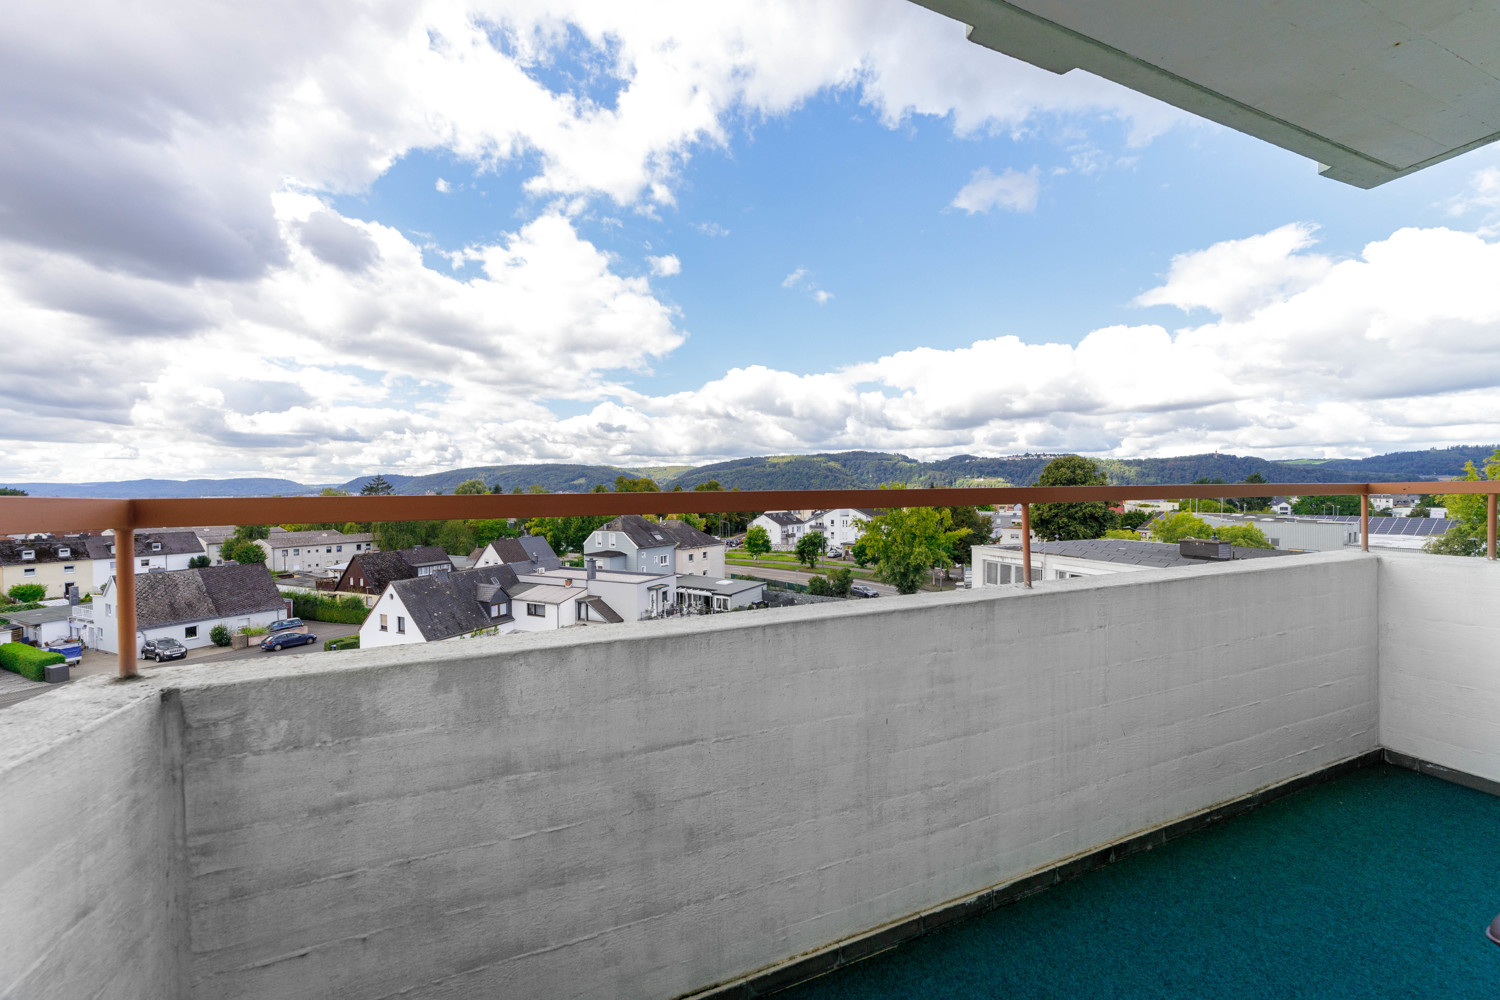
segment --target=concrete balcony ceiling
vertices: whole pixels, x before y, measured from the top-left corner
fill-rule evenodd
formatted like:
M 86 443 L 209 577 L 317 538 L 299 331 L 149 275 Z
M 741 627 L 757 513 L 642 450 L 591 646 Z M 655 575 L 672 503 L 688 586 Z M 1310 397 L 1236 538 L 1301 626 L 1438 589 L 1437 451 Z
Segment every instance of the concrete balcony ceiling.
M 1192 3 L 1179 0 L 1132 0 L 1126 3 L 1071 3 L 1056 0 L 914 0 L 921 5 L 968 24 L 970 40 L 1060 74 L 1079 68 L 1318 161 L 1324 175 L 1366 189 L 1500 139 L 1500 5 L 1484 0 L 1436 0 L 1398 4 L 1389 0 L 1310 0 Z

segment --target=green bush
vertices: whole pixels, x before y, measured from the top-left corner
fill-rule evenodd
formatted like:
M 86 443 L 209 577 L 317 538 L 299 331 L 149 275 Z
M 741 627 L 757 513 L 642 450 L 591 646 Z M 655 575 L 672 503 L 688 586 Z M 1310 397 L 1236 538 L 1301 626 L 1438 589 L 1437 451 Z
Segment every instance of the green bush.
M 269 630 L 265 627 L 257 626 L 242 626 L 239 631 L 240 634 L 248 636 L 257 636 L 266 634 Z
M 853 581 L 852 570 L 844 568 L 832 571 L 829 575 L 829 582 L 831 590 L 833 596 L 842 597 L 848 597 Z
M 336 599 L 293 591 L 282 591 L 283 595 L 291 598 L 293 603 L 293 615 L 304 620 L 360 625 L 369 613 L 362 598 L 352 595 L 345 595 Z
M 360 635 L 352 635 L 344 637 L 332 639 L 325 641 L 323 648 L 327 651 L 350 649 L 356 649 L 360 647 Z
M 819 575 L 813 575 L 808 580 L 806 589 L 808 594 L 819 596 L 833 596 L 833 588 L 829 580 L 823 576 Z
M 45 666 L 65 662 L 65 657 L 60 653 L 42 650 L 23 643 L 10 642 L 0 645 L 0 668 L 7 669 L 31 680 L 40 682 L 45 680 Z
M 46 597 L 47 588 L 41 584 L 23 584 L 13 585 L 7 592 L 7 595 L 13 603 L 25 603 L 41 601 Z
M 214 645 L 220 647 L 229 647 L 232 643 L 232 636 L 228 627 L 222 624 L 218 624 L 213 627 L 210 632 L 210 638 Z

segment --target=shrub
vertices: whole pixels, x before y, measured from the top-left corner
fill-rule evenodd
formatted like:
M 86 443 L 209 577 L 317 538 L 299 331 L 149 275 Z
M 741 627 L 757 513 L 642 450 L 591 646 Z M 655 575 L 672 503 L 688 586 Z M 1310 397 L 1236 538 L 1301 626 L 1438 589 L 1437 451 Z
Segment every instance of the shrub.
M 31 680 L 40 682 L 45 680 L 45 666 L 65 662 L 65 657 L 57 652 L 42 650 L 23 643 L 10 642 L 0 645 L 0 668 L 7 669 Z
M 291 597 L 293 604 L 293 615 L 304 620 L 358 625 L 363 623 L 369 612 L 362 598 L 352 595 L 345 595 L 337 599 L 292 591 L 283 591 L 284 596 Z
M 27 603 L 40 601 L 46 598 L 46 587 L 41 584 L 22 584 L 13 585 L 6 593 L 13 603 Z
M 232 643 L 232 636 L 229 628 L 221 623 L 213 627 L 210 632 L 210 639 L 215 646 L 222 647 L 229 647 Z
M 323 649 L 327 651 L 350 649 L 356 649 L 360 647 L 360 635 L 353 635 L 327 640 L 324 644 Z
M 265 627 L 257 626 L 242 626 L 239 631 L 241 635 L 252 636 L 257 636 L 266 634 L 269 630 Z
M 812 575 L 807 582 L 807 593 L 818 596 L 834 596 L 833 588 L 829 580 L 823 576 L 819 575 Z
M 852 571 L 846 567 L 832 571 L 829 575 L 829 582 L 832 595 L 839 597 L 848 597 L 853 582 Z

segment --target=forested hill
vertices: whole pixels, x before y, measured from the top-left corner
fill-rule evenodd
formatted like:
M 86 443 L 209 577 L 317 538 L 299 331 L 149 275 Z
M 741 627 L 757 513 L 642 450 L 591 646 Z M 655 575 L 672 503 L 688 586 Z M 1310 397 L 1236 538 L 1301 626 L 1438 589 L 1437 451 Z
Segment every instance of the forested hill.
M 865 488 L 893 482 L 914 486 L 1032 485 L 1053 455 L 988 458 L 964 455 L 925 463 L 897 453 L 863 452 L 747 458 L 697 467 L 670 466 L 647 470 L 664 490 L 716 480 L 724 489 L 763 490 Z M 1386 454 L 1365 459 L 1306 460 L 1275 462 L 1257 458 L 1210 454 L 1147 459 L 1099 460 L 1112 483 L 1139 485 L 1186 483 L 1203 478 L 1237 482 L 1256 472 L 1269 482 L 1390 482 L 1427 480 L 1459 475 L 1466 461 L 1481 465 L 1496 447 L 1485 445 Z M 450 493 L 462 481 L 477 478 L 506 492 L 538 486 L 550 492 L 585 492 L 600 483 L 612 484 L 618 475 L 640 476 L 646 471 L 609 466 L 569 464 L 529 464 L 470 467 L 415 477 L 385 473 L 398 494 Z M 149 480 L 74 484 L 0 481 L 36 496 L 83 497 L 130 497 L 267 496 L 315 493 L 325 484 L 304 484 L 284 479 L 248 478 L 216 480 Z M 354 494 L 371 479 L 371 475 L 335 485 Z

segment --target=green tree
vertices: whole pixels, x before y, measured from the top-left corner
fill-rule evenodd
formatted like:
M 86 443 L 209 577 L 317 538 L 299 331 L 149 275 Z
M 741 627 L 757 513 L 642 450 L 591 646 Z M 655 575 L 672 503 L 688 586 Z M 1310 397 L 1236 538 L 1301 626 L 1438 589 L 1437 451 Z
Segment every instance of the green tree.
M 660 492 L 658 485 L 648 477 L 631 478 L 622 474 L 615 479 L 614 492 Z
M 1232 545 L 1245 548 L 1269 549 L 1273 547 L 1266 535 L 1256 526 L 1247 524 L 1221 526 L 1217 530 L 1217 536 L 1220 540 L 1228 542 Z
M 1213 530 L 1208 523 L 1186 511 L 1178 511 L 1158 519 L 1152 523 L 1152 538 L 1159 542 L 1174 543 L 1189 537 L 1206 539 L 1212 537 Z
M 1152 515 L 1146 511 L 1138 510 L 1132 510 L 1121 513 L 1118 518 L 1118 528 L 1132 530 L 1139 528 L 1150 520 Z
M 485 547 L 496 538 L 505 537 L 516 537 L 521 533 L 512 520 L 508 519 L 477 519 L 468 521 L 468 527 L 474 538 L 475 547 Z
M 1269 508 L 1274 498 L 1270 496 L 1238 497 L 1239 502 L 1245 511 L 1256 511 L 1265 510 Z M 1257 471 L 1245 477 L 1243 484 L 1259 485 L 1267 483 L 1265 477 Z
M 207 555 L 193 556 L 189 561 L 188 568 L 193 569 L 206 568 L 210 566 L 211 562 Z
M 991 541 L 993 533 L 993 520 L 977 508 L 970 505 L 944 508 L 948 513 L 952 529 L 964 529 L 968 533 L 954 542 L 950 555 L 952 563 L 964 565 L 972 565 L 972 546 L 980 544 L 987 544 Z
M 771 550 L 771 544 L 768 532 L 763 526 L 755 525 L 748 529 L 745 540 L 745 549 L 751 556 L 756 558 L 767 553 Z
M 1478 556 L 1484 553 L 1487 539 L 1487 497 L 1482 494 L 1446 494 L 1437 496 L 1438 505 L 1446 508 L 1449 518 L 1459 521 L 1443 535 L 1431 539 L 1424 547 L 1424 551 L 1433 554 L 1447 555 Z M 1471 460 L 1465 464 L 1463 481 L 1469 482 L 1500 479 L 1500 448 L 1486 460 L 1482 476 Z
M 0 487 L 0 496 L 29 496 L 27 491 L 14 488 L 4 487 Z
M 819 596 L 833 596 L 833 589 L 829 580 L 821 575 L 814 575 L 809 578 L 807 585 L 807 592 L 812 595 Z
M 1124 529 L 1110 529 L 1105 532 L 1103 537 L 1107 539 L 1126 540 L 1140 540 L 1140 536 L 1136 531 Z
M 1037 503 L 1032 506 L 1032 528 L 1039 538 L 1059 540 L 1099 538 L 1115 524 L 1115 515 L 1106 501 L 1068 503 Z M 1094 461 L 1075 455 L 1068 455 L 1052 460 L 1043 470 L 1035 485 L 1044 487 L 1067 486 L 1095 486 L 1108 484 L 1107 477 Z
M 814 531 L 806 534 L 797 541 L 795 548 L 795 554 L 799 562 L 808 566 L 810 570 L 816 570 L 817 558 L 827 551 L 827 539 L 822 533 Z
M 238 539 L 251 541 L 268 539 L 270 534 L 270 527 L 266 525 L 241 525 L 236 527 L 231 537 Z
M 24 583 L 13 585 L 6 593 L 12 603 L 31 603 L 44 600 L 47 592 L 46 586 L 41 584 L 31 584 Z
M 609 516 L 576 516 L 572 517 L 561 517 L 533 518 L 525 524 L 529 534 L 545 538 L 556 553 L 582 552 L 590 534 L 609 521 Z
M 360 494 L 365 496 L 374 495 L 389 495 L 394 493 L 394 487 L 381 475 L 377 474 L 360 489 Z
M 320 497 L 345 497 L 350 495 L 348 491 L 335 487 L 325 487 L 318 492 Z
M 394 521 L 376 523 L 371 527 L 376 545 L 382 552 L 389 552 L 421 546 L 436 544 L 436 540 L 444 522 L 438 521 Z
M 1416 506 L 1408 513 L 1407 517 L 1412 518 L 1429 518 L 1431 513 L 1430 508 L 1423 506 Z
M 1303 496 L 1293 503 L 1292 510 L 1294 514 L 1309 516 L 1327 515 L 1344 516 L 1356 516 L 1360 513 L 1359 496 Z
M 903 594 L 916 593 L 930 568 L 950 563 L 953 544 L 966 533 L 967 529 L 953 529 L 948 511 L 941 508 L 911 507 L 895 507 L 865 523 L 861 538 L 878 565 L 877 576 Z M 903 488 L 888 485 L 881 488 Z
M 834 570 L 828 576 L 833 596 L 842 597 L 848 597 L 853 581 L 852 570 L 846 567 Z
M 477 495 L 490 493 L 490 490 L 482 480 L 477 478 L 473 478 L 461 482 L 454 490 L 454 495 Z
M 243 565 L 252 564 L 264 564 L 267 559 L 267 551 L 251 540 L 236 536 L 232 536 L 221 544 L 220 557 L 224 562 L 235 562 Z
M 863 538 L 863 537 L 857 539 L 851 548 L 850 554 L 857 566 L 862 568 L 873 562 L 874 558 Z
M 450 555 L 466 555 L 476 547 L 474 537 L 463 520 L 443 521 L 435 540 L 437 545 Z

